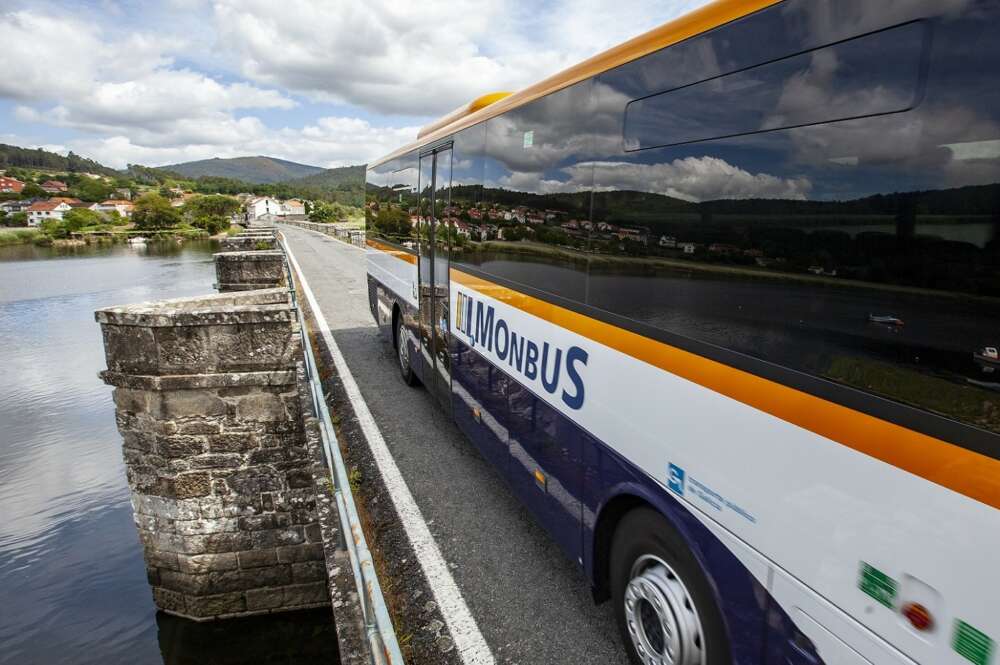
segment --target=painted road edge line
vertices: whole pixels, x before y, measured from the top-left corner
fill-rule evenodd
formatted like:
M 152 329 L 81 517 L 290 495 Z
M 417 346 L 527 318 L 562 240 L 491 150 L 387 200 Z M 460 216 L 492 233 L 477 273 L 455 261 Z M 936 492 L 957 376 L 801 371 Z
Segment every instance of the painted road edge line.
M 289 258 L 298 276 L 300 284 L 324 340 L 331 354 L 340 379 L 381 473 L 388 492 L 448 628 L 462 661 L 470 665 L 488 665 L 496 662 L 453 577 L 410 491 L 397 466 L 348 366 L 333 337 L 329 326 L 290 247 L 286 245 Z

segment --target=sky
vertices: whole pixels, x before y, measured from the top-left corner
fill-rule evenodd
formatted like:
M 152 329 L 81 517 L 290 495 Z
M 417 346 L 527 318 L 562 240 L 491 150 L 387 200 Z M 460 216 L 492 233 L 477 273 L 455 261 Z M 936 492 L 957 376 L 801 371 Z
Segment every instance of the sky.
M 414 139 L 420 126 L 489 91 L 517 90 L 704 4 L 706 0 L 555 0 L 539 1 L 465 0 L 407 2 L 389 0 L 0 0 L 0 143 L 43 148 L 65 154 L 69 150 L 119 169 L 131 163 L 155 166 L 205 158 L 265 155 L 326 167 L 368 162 Z

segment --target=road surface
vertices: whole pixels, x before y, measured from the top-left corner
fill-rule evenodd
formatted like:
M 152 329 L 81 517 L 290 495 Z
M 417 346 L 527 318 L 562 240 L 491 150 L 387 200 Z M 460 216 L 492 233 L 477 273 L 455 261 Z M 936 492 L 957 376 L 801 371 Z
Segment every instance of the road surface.
M 614 665 L 627 662 L 617 633 L 610 604 L 594 605 L 587 580 L 510 492 L 504 481 L 442 412 L 426 389 L 406 387 L 400 379 L 391 342 L 379 335 L 369 310 L 364 251 L 313 231 L 280 226 L 362 394 L 401 473 L 493 658 L 499 663 L 553 663 Z M 432 595 L 421 590 L 428 582 L 413 565 L 406 581 L 382 580 L 382 586 L 423 602 Z M 410 616 L 396 631 L 421 645 L 435 628 L 434 621 Z M 405 539 L 400 537 L 391 556 L 417 560 Z M 444 662 L 464 662 L 457 649 L 441 655 Z

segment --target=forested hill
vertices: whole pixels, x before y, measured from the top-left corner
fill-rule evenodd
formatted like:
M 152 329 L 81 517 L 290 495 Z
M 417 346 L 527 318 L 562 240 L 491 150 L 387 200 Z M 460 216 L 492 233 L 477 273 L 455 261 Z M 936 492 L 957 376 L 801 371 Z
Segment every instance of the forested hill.
M 284 182 L 324 172 L 321 167 L 307 165 L 265 156 L 226 158 L 215 158 L 163 166 L 163 170 L 179 174 L 185 177 L 195 179 L 205 176 L 226 178 L 256 184 L 266 184 Z
M 0 169 L 12 167 L 42 169 L 74 173 L 92 173 L 113 176 L 119 175 L 118 172 L 93 160 L 81 157 L 71 151 L 65 156 L 41 149 L 24 148 L 0 143 Z
M 337 192 L 341 194 L 337 199 L 359 206 L 364 199 L 365 177 L 365 165 L 355 165 L 324 170 L 318 173 L 287 181 L 288 185 L 304 191 L 320 194 Z

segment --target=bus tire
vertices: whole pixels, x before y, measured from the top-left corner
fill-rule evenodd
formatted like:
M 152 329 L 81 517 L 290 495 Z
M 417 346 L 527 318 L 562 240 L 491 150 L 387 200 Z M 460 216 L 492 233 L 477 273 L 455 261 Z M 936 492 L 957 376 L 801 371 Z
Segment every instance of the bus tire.
M 412 387 L 417 385 L 419 381 L 412 368 L 410 361 L 410 348 L 406 341 L 406 333 L 404 320 L 402 314 L 395 316 L 395 347 L 398 365 L 402 379 L 406 385 Z
M 626 650 L 635 665 L 664 662 L 680 665 L 731 665 L 730 645 L 722 618 L 709 583 L 699 564 L 681 536 L 663 516 L 651 508 L 641 507 L 626 514 L 617 527 L 612 542 L 609 573 L 615 615 Z

